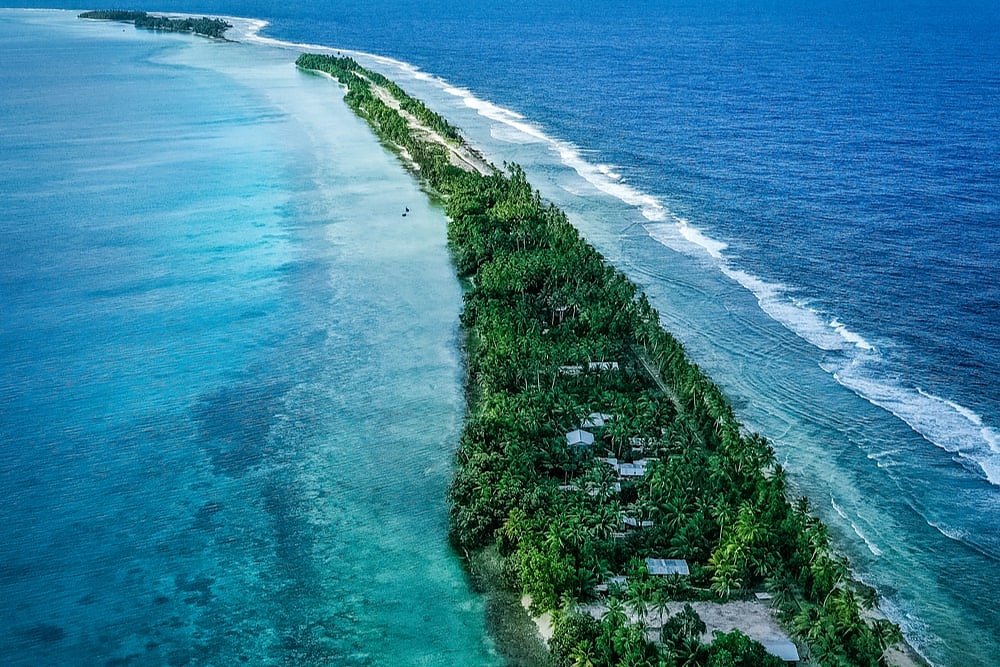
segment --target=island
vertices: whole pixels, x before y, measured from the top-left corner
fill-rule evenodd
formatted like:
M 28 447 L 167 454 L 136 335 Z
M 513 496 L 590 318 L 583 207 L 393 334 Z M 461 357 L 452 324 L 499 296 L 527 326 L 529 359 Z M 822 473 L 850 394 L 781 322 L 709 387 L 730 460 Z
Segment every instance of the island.
M 143 11 L 121 10 L 96 10 L 80 13 L 78 18 L 97 20 L 107 20 L 131 23 L 138 28 L 171 32 L 187 32 L 218 39 L 222 39 L 226 30 L 233 26 L 221 19 L 204 17 L 200 18 L 171 18 L 163 16 L 152 16 Z
M 345 101 L 442 201 L 449 219 L 448 239 L 458 273 L 466 285 L 461 323 L 465 330 L 468 410 L 449 493 L 451 538 L 476 581 L 504 590 L 533 615 L 550 651 L 534 661 L 558 665 L 780 665 L 804 659 L 827 666 L 905 664 L 904 656 L 892 648 L 903 640 L 898 627 L 878 613 L 876 592 L 853 578 L 847 560 L 832 550 L 826 527 L 812 515 L 806 498 L 791 499 L 784 472 L 766 438 L 743 429 L 725 395 L 665 329 L 645 295 L 586 242 L 560 209 L 542 200 L 517 164 L 496 168 L 467 146 L 456 129 L 384 77 L 345 57 L 305 54 L 296 61 L 300 69 L 327 74 L 346 88 Z M 516 656 L 518 649 L 499 636 L 502 651 Z

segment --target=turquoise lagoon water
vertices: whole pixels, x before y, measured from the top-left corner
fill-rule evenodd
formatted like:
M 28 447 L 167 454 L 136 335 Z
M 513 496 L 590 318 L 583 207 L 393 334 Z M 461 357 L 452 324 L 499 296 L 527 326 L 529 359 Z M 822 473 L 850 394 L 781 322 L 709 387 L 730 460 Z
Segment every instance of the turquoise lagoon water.
M 895 350 L 890 341 L 883 350 L 789 296 L 790 287 L 769 283 L 743 271 L 723 256 L 724 246 L 669 211 L 662 201 L 629 183 L 585 149 L 550 134 L 542 125 L 406 64 L 359 56 L 451 119 L 497 163 L 517 162 L 543 195 L 567 211 L 575 225 L 612 262 L 637 282 L 660 312 L 665 327 L 680 338 L 695 360 L 724 388 L 745 425 L 771 439 L 797 493 L 808 497 L 860 578 L 879 588 L 882 610 L 899 623 L 917 649 L 935 665 L 996 665 L 1000 655 L 1000 622 L 991 587 L 998 570 L 997 491 L 977 466 L 972 471 L 961 459 L 872 398 L 859 395 L 840 375 L 883 373 L 875 359 Z M 991 439 L 995 432 L 970 410 L 914 390 L 914 395 L 927 397 L 927 405 L 912 408 L 955 438 Z M 904 393 L 877 379 L 870 382 L 876 391 Z
M 446 538 L 445 488 L 464 409 L 457 321 L 462 297 L 446 252 L 444 216 L 342 103 L 335 85 L 295 71 L 293 53 L 78 21 L 72 13 L 2 11 L 0 15 L 0 193 L 0 369 L 0 661 L 5 665 L 426 665 L 499 663 L 484 629 L 483 601 L 473 595 Z
M 1000 578 L 1000 343 L 995 325 L 1000 315 L 1000 161 L 1000 18 L 995 1 L 846 3 L 547 0 L 519 2 L 419 0 L 259 3 L 175 0 L 148 9 L 250 15 L 270 21 L 265 36 L 350 50 L 453 121 L 493 162 L 516 161 L 601 251 L 645 289 L 668 327 L 723 387 L 745 422 L 771 439 L 798 492 L 808 495 L 860 576 L 879 587 L 885 609 L 934 664 L 992 667 L 1000 661 L 1000 603 L 993 582 Z M 217 485 L 246 493 L 247 505 L 171 490 L 185 505 L 168 519 L 159 496 L 142 524 L 185 539 L 189 561 L 221 562 L 255 544 L 281 555 L 259 570 L 260 590 L 275 590 L 274 570 L 304 577 L 307 542 L 343 554 L 344 592 L 308 599 L 309 580 L 272 607 L 310 621 L 261 612 L 284 648 L 315 640 L 339 659 L 391 656 L 396 636 L 467 637 L 476 662 L 494 660 L 477 627 L 458 634 L 445 618 L 479 623 L 478 603 L 459 589 L 418 618 L 416 606 L 395 632 L 379 630 L 377 597 L 350 596 L 378 558 L 361 548 L 389 519 L 300 520 L 295 508 L 337 505 L 347 518 L 358 463 L 376 461 L 371 432 L 358 438 L 354 456 L 322 458 L 335 481 L 307 484 L 273 465 L 301 466 L 308 453 L 343 444 L 346 427 L 318 426 L 350 415 L 354 385 L 383 397 L 370 367 L 391 369 L 406 357 L 397 331 L 380 346 L 380 332 L 435 327 L 438 354 L 456 358 L 455 310 L 437 322 L 376 306 L 382 288 L 366 294 L 389 237 L 364 240 L 376 220 L 399 232 L 398 208 L 423 201 L 412 182 L 386 159 L 380 198 L 352 202 L 354 170 L 345 165 L 336 190 L 315 176 L 327 161 L 345 155 L 328 116 L 353 129 L 322 79 L 284 79 L 287 58 L 242 22 L 233 34 L 263 49 L 143 35 L 59 17 L 5 13 L 4 79 L 3 118 L 62 125 L 61 143 L 2 130 L 4 215 L 16 221 L 39 205 L 33 224 L 4 223 L 3 342 L 4 459 L 5 524 L 12 526 L 1 581 L 11 583 L 16 645 L 62 654 L 83 636 L 128 638 L 130 647 L 93 655 L 144 655 L 148 634 L 116 630 L 128 615 L 87 614 L 79 575 L 105 562 L 104 601 L 126 608 L 131 531 L 86 541 L 94 526 L 117 526 L 122 513 L 87 524 L 70 516 L 100 516 L 127 476 L 111 475 L 104 455 L 73 459 L 77 442 L 142 442 L 134 433 L 183 434 L 198 447 L 173 452 L 171 474 L 195 474 L 198 457 Z M 191 619 L 221 617 L 223 591 L 238 568 L 203 565 L 162 575 L 153 605 L 168 599 L 188 615 L 156 607 L 135 617 L 178 625 L 175 644 L 150 648 L 151 662 L 227 639 Z M 451 402 L 444 412 L 407 408 L 410 447 L 441 424 L 436 447 L 451 448 L 462 406 L 457 394 L 399 376 L 403 391 Z M 156 232 L 206 222 L 219 233 L 265 222 L 249 236 L 182 237 L 200 251 L 157 255 Z M 236 526 L 243 506 L 285 519 L 219 544 L 203 527 Z M 320 376 L 332 408 L 310 422 L 285 405 L 325 394 L 295 389 Z M 427 522 L 442 522 L 446 455 L 427 474 Z M 206 191 L 205 203 L 175 201 L 173 226 L 139 224 L 182 188 Z M 87 103 L 118 140 L 79 136 L 83 91 L 106 91 Z M 150 332 L 138 312 L 165 313 L 173 332 L 144 348 L 124 332 Z M 176 173 L 129 186 L 133 172 L 169 147 Z M 113 81 L 128 43 L 150 50 L 137 81 Z M 69 81 L 42 60 L 73 63 L 92 47 L 92 80 Z M 103 228 L 102 246 L 77 257 L 78 240 L 50 232 Z M 140 400 L 108 382 L 121 373 L 108 357 L 143 376 Z M 52 35 L 54 19 L 69 46 L 58 59 L 22 23 Z M 69 170 L 73 145 L 86 156 L 105 150 L 104 171 Z M 177 419 L 169 429 L 131 404 L 154 405 L 155 395 Z M 246 476 L 287 480 L 289 493 L 258 493 Z M 133 278 L 86 292 L 84 276 L 106 282 L 131 260 Z M 75 477 L 53 478 L 52 451 L 77 465 Z M 322 488 L 325 500 L 277 506 L 308 488 Z M 189 145 L 246 134 L 196 158 Z M 246 657 L 266 665 L 275 645 L 263 639 Z M 116 437 L 105 416 L 121 407 L 130 415 Z M 318 627 L 320 598 L 345 601 Z M 385 407 L 392 419 L 347 420 L 381 429 L 404 418 Z M 160 128 L 168 91 L 183 103 Z M 104 558 L 77 558 L 97 545 L 120 551 Z M 42 568 L 55 555 L 79 564 L 76 569 Z M 256 111 L 244 115 L 228 98 L 240 92 Z M 255 199 L 226 196 L 244 178 Z M 67 605 L 42 606 L 56 583 Z M 98 329 L 106 342 L 103 357 L 87 342 Z M 52 385 L 52 378 L 74 367 L 81 378 Z M 61 196 L 73 181 L 90 201 Z M 14 179 L 36 202 L 12 198 Z M 118 121 L 145 116 L 140 133 Z M 324 249 L 344 271 L 326 272 Z M 127 321 L 116 304 L 133 295 Z M 150 374 L 157 360 L 176 376 Z M 150 485 L 135 482 L 128 493 L 149 494 Z M 312 664 L 290 648 L 283 660 Z M 328 233 L 359 233 L 353 245 Z M 209 153 L 226 162 L 216 169 L 202 160 Z M 122 452 L 123 466 L 149 460 Z M 162 140 L 159 151 L 147 151 L 150 133 Z M 198 600 L 220 602 L 202 616 Z M 328 209 L 362 226 L 345 227 Z M 395 182 L 408 196 L 388 197 Z M 441 546 L 441 568 L 453 565 Z

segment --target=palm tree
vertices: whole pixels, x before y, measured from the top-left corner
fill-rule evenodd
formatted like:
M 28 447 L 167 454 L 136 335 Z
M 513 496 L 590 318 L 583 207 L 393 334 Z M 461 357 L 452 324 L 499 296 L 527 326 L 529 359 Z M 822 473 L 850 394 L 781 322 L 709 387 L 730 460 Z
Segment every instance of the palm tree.
M 607 539 L 614 531 L 621 521 L 621 511 L 619 506 L 615 503 L 605 503 L 600 506 L 591 516 L 594 534 L 598 539 Z
M 586 641 L 580 641 L 572 650 L 569 656 L 572 661 L 573 667 L 595 667 L 594 656 L 594 649 L 590 642 Z
M 659 507 L 659 512 L 661 519 L 661 526 L 664 528 L 672 535 L 676 534 L 684 523 L 689 512 L 689 508 L 684 501 L 675 498 L 671 498 Z
M 712 577 L 712 581 L 710 590 L 723 600 L 744 589 L 744 583 L 732 566 L 720 567 Z
M 825 606 L 832 614 L 837 630 L 837 634 L 843 638 L 855 635 L 865 625 L 860 616 L 858 602 L 851 588 L 837 588 L 835 596 L 832 591 L 828 602 Z
M 823 554 L 813 561 L 810 570 L 813 577 L 813 592 L 814 600 L 821 602 L 825 606 L 827 600 L 834 591 L 844 582 L 848 575 L 847 563 L 842 559 L 833 557 L 827 554 Z M 818 599 L 822 596 L 823 600 Z
M 636 616 L 639 622 L 645 625 L 645 619 L 648 612 L 648 602 L 645 596 L 646 591 L 640 588 L 634 589 L 630 587 L 628 605 Z
M 878 606 L 878 595 L 876 589 L 871 586 L 863 584 L 859 584 L 857 588 L 858 590 L 859 603 L 863 609 L 870 611 L 871 610 Z
M 796 614 L 792 620 L 792 626 L 796 635 L 810 639 L 810 640 L 818 638 L 822 634 L 823 628 L 823 617 L 819 607 L 813 604 L 809 604 L 800 608 L 800 612 Z
M 669 610 L 669 605 L 670 597 L 665 588 L 661 585 L 656 587 L 652 592 L 651 601 L 653 608 L 657 613 L 659 618 L 659 626 L 662 628 L 664 621 L 664 617 Z
M 880 651 L 878 659 L 879 665 L 885 667 L 888 663 L 885 654 L 888 649 L 897 645 L 905 639 L 899 626 L 886 619 L 876 619 L 873 623 L 871 629 L 872 635 L 875 640 Z
M 679 644 L 674 647 L 674 656 L 678 667 L 700 667 L 703 663 L 707 651 L 698 637 L 689 636 L 682 640 Z
M 774 574 L 768 579 L 766 583 L 768 591 L 772 596 L 772 606 L 778 609 L 780 613 L 786 616 L 794 613 L 800 610 L 800 606 L 795 591 L 795 585 L 794 581 L 787 571 L 783 570 Z
M 625 609 L 623 601 L 617 597 L 613 597 L 609 600 L 607 610 L 605 614 L 602 618 L 602 623 L 606 623 L 614 628 L 618 628 L 622 627 L 628 622 L 628 618 Z
M 598 574 L 592 570 L 582 567 L 577 569 L 576 586 L 576 594 L 581 599 L 589 598 L 594 595 L 594 591 L 599 579 Z M 570 598 L 572 604 L 572 597 L 566 593 L 565 595 Z

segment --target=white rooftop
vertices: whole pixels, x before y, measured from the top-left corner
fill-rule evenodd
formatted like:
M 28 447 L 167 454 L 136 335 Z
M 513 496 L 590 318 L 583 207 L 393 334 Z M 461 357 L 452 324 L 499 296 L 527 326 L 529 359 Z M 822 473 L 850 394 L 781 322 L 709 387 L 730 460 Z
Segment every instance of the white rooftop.
M 577 429 L 566 434 L 567 442 L 569 446 L 583 447 L 593 445 L 595 439 L 593 434 L 584 430 Z
M 623 463 L 618 465 L 617 468 L 618 472 L 621 477 L 640 477 L 645 475 L 646 471 L 645 465 L 640 464 L 638 463 Z
M 760 642 L 768 653 L 777 657 L 786 662 L 796 662 L 800 661 L 800 657 L 798 653 L 796 645 L 791 641 L 787 639 L 782 639 L 767 639 Z

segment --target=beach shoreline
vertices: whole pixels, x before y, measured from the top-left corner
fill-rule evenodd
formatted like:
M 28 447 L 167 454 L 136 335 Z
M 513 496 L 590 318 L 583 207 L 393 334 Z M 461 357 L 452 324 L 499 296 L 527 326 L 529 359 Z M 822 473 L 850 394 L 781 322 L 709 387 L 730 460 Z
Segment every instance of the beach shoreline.
M 726 602 L 684 601 L 672 601 L 664 614 L 649 610 L 642 619 L 632 609 L 626 612 L 631 623 L 642 622 L 647 629 L 647 636 L 650 641 L 657 641 L 663 622 L 689 604 L 706 624 L 706 630 L 701 637 L 703 644 L 711 643 L 715 632 L 727 633 L 738 630 L 752 639 L 762 642 L 786 639 L 789 632 L 778 618 L 776 610 L 765 602 L 754 598 Z M 929 663 L 921 657 L 909 643 L 905 641 L 899 645 L 889 648 L 885 654 L 886 664 L 895 667 L 929 667 Z M 548 612 L 538 615 L 531 615 L 531 597 L 526 595 L 521 597 L 521 606 L 530 617 L 537 631 L 538 639 L 547 647 L 554 634 L 552 613 Z M 607 605 L 595 602 L 578 607 L 578 611 L 600 620 L 607 611 Z M 802 651 L 799 663 L 802 667 L 809 667 L 819 664 L 814 660 L 810 659 L 807 652 Z
M 482 156 L 477 153 L 467 151 L 453 145 L 431 129 L 421 125 L 417 119 L 399 108 L 397 103 L 394 108 L 406 118 L 412 130 L 421 133 L 424 139 L 435 142 L 445 148 L 452 157 L 452 163 L 460 168 L 485 174 L 494 169 Z M 247 23 L 247 34 L 254 36 L 268 24 L 266 22 L 244 19 Z M 396 147 L 401 149 L 401 157 L 411 170 L 417 165 L 406 153 L 402 147 Z M 379 88 L 379 96 L 392 107 L 392 97 L 383 89 Z M 911 654 L 916 656 L 916 652 L 907 645 L 908 651 L 901 651 L 901 660 Z M 189 17 L 198 15 L 174 14 L 168 14 L 172 17 Z M 540 632 L 544 632 L 544 622 L 538 620 Z
M 776 636 L 784 636 L 785 631 L 777 621 L 775 610 L 759 601 L 733 601 L 725 603 L 700 602 L 692 603 L 700 614 L 704 614 L 708 629 L 703 639 L 711 642 L 713 631 L 726 632 L 738 629 L 754 639 L 760 640 Z M 454 144 L 401 108 L 398 101 L 385 89 L 373 83 L 377 95 L 381 101 L 405 118 L 408 127 L 420 140 L 433 142 L 447 150 L 452 164 L 466 171 L 487 175 L 495 170 L 477 151 L 471 158 Z M 887 661 L 896 667 L 924 667 L 928 664 L 905 639 L 901 646 L 886 653 Z M 553 634 L 552 614 L 548 612 L 536 616 L 530 615 L 531 597 L 524 594 L 519 600 L 520 607 L 529 614 L 538 637 L 543 645 L 547 645 Z M 405 166 L 419 175 L 419 168 L 402 146 L 394 146 Z M 599 610 L 583 608 L 587 612 L 600 619 Z M 318 72 L 336 81 L 335 77 L 325 72 Z M 802 664 L 814 664 L 805 659 Z
M 232 35 L 233 39 L 224 41 L 242 41 L 286 49 L 293 49 L 298 47 L 258 35 L 269 24 L 265 21 L 258 21 L 251 19 L 242 19 L 225 16 L 219 16 L 234 24 L 238 21 L 242 21 L 246 24 L 239 28 L 241 35 Z M 924 665 L 928 664 L 910 644 L 904 644 L 897 650 L 892 650 L 888 654 L 895 665 Z M 396 152 L 403 167 L 419 177 L 420 173 L 419 166 L 413 156 L 403 147 L 386 141 L 382 144 L 388 149 Z M 431 131 L 423 135 L 423 139 L 436 142 L 452 153 L 452 164 L 460 168 L 466 168 L 471 162 L 465 157 L 453 153 L 454 146 L 438 135 L 436 140 Z M 872 538 L 870 532 L 865 530 L 866 537 L 858 533 L 858 537 L 867 542 L 870 549 L 881 547 L 889 552 L 885 545 L 891 543 L 886 539 L 885 541 Z M 919 608 L 911 607 L 901 610 L 891 607 L 892 613 L 902 616 L 907 616 L 911 613 L 920 614 Z M 537 618 L 533 622 L 541 635 L 546 633 L 546 625 L 542 618 Z M 171 13 L 164 15 L 179 18 L 201 16 L 197 14 L 179 14 Z M 391 96 L 387 99 L 384 88 L 378 95 L 387 105 L 391 105 Z M 411 118 L 406 119 L 412 131 L 419 132 L 424 131 L 411 123 Z M 860 568 L 864 569 L 864 560 L 860 558 L 858 562 Z M 402 109 L 395 108 L 401 115 L 405 115 Z M 436 194 L 431 191 L 425 189 L 432 197 Z M 486 173 L 473 166 L 472 170 Z M 484 165 L 488 165 L 487 161 L 481 156 Z M 326 49 L 328 53 L 333 53 L 334 49 Z M 853 539 L 853 535 L 847 535 L 847 539 Z M 877 552 L 876 556 L 881 556 L 881 552 Z M 551 631 L 550 623 L 547 631 Z M 522 608 L 524 600 L 520 601 Z M 890 587 L 884 590 L 892 590 Z

